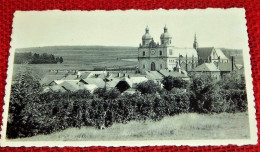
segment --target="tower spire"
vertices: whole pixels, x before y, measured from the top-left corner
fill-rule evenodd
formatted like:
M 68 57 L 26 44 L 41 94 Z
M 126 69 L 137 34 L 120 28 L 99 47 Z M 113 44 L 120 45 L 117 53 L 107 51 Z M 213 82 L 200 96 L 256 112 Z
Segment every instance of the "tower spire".
M 196 33 L 195 33 L 194 37 L 193 48 L 196 49 L 199 47 L 197 40 Z

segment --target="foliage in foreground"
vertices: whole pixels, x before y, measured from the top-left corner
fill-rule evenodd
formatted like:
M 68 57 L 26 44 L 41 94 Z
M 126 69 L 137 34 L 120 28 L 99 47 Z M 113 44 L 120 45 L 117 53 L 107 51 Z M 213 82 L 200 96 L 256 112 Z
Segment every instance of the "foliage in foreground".
M 142 121 L 148 119 L 157 121 L 166 116 L 171 116 L 182 113 L 193 112 L 201 113 L 242 112 L 247 110 L 247 106 L 246 93 L 244 89 L 239 89 L 232 87 L 226 88 L 226 81 L 216 82 L 207 77 L 203 77 L 193 78 L 189 84 L 181 85 L 171 85 L 167 90 L 150 81 L 142 83 L 137 86 L 138 91 L 134 94 L 121 93 L 116 88 L 112 89 L 99 88 L 92 94 L 85 90 L 81 90 L 76 92 L 54 92 L 42 93 L 40 83 L 30 75 L 26 75 L 17 80 L 12 86 L 9 113 L 9 117 L 7 131 L 7 138 L 27 137 L 39 134 L 46 134 L 72 127 L 93 126 L 100 129 L 111 126 L 114 123 L 126 123 L 132 120 Z M 180 80 L 170 78 L 166 81 L 173 81 L 173 83 Z M 188 90 L 183 92 L 183 89 Z

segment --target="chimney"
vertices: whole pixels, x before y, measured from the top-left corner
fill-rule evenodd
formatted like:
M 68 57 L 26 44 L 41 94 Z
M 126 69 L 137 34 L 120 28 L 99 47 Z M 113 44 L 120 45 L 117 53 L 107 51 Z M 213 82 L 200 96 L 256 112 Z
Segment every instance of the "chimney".
M 128 78 L 130 78 L 130 75 L 128 75 Z
M 120 77 L 120 73 L 118 73 L 118 77 Z
M 231 56 L 231 70 L 234 71 L 234 56 Z
M 110 75 L 109 71 L 108 73 L 107 71 L 107 77 L 111 76 Z

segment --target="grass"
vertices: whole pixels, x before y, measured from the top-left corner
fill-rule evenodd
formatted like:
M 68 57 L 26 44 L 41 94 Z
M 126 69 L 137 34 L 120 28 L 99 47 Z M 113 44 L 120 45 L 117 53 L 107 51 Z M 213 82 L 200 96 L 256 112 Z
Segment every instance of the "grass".
M 144 122 L 136 121 L 132 121 L 126 124 L 115 124 L 112 126 L 103 130 L 99 130 L 92 127 L 73 128 L 69 128 L 65 130 L 47 135 L 40 135 L 32 137 L 16 139 L 14 140 L 23 141 L 88 141 L 121 140 L 165 140 L 206 139 L 242 139 L 249 138 L 249 122 L 247 113 L 239 113 L 233 114 L 225 113 L 209 115 L 210 114 L 204 114 L 188 113 L 186 114 L 182 114 L 171 117 L 166 117 L 160 121 L 155 122 L 149 120 Z

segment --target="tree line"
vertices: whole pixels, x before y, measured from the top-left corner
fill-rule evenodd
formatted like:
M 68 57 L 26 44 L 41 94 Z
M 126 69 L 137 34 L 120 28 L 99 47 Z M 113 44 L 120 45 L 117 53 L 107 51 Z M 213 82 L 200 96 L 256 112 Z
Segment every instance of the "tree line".
M 171 116 L 182 113 L 194 112 L 211 114 L 216 113 L 226 112 L 230 113 L 243 112 L 247 111 L 247 101 L 246 97 L 245 84 L 244 80 L 235 74 L 231 74 L 224 79 L 217 82 L 208 77 L 194 77 L 188 82 L 178 78 L 169 77 L 165 77 L 162 82 L 164 86 L 162 89 L 157 83 L 151 81 L 143 82 L 137 85 L 137 90 L 135 94 L 122 93 L 116 88 L 109 89 L 105 88 L 98 88 L 92 93 L 86 90 L 81 90 L 74 92 L 51 92 L 43 93 L 42 88 L 38 80 L 28 73 L 17 76 L 12 85 L 9 108 L 9 115 L 7 129 L 7 138 L 28 137 L 40 134 L 48 134 L 71 127 L 91 126 L 101 129 L 109 127 L 115 123 L 126 123 L 133 120 L 140 121 L 148 120 L 146 119 L 157 121 L 166 116 Z
M 41 54 L 36 53 L 32 54 L 32 52 L 26 52 L 22 53 L 15 53 L 15 58 L 14 63 L 17 64 L 50 64 L 63 63 L 63 58 L 61 56 L 59 57 L 54 56 L 53 54 L 49 54 L 45 53 Z

